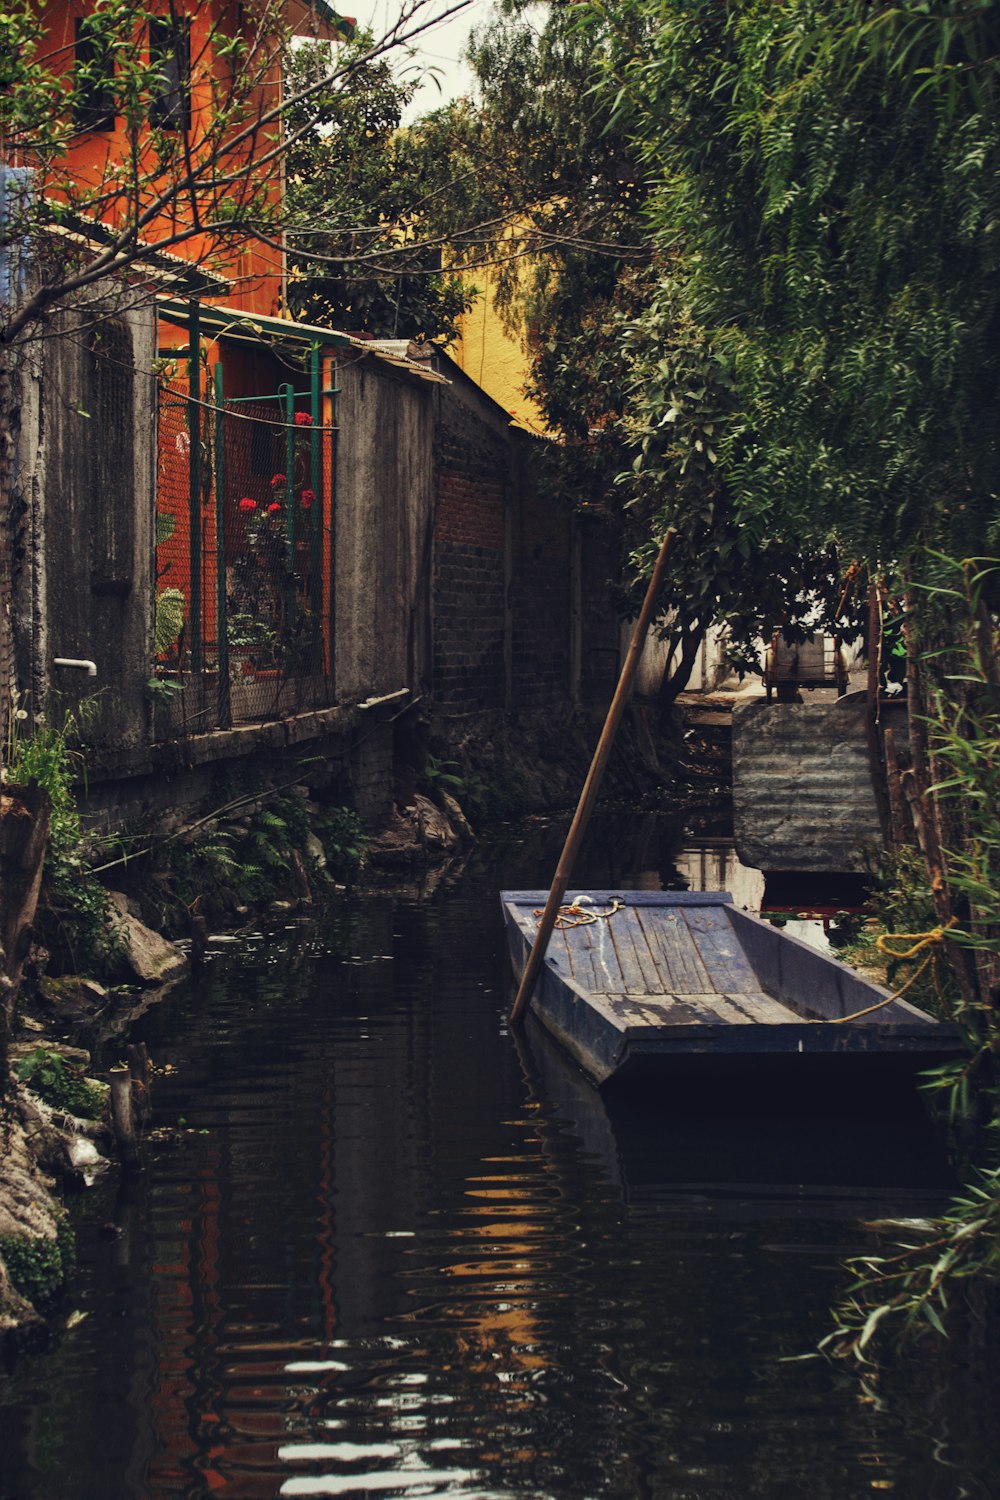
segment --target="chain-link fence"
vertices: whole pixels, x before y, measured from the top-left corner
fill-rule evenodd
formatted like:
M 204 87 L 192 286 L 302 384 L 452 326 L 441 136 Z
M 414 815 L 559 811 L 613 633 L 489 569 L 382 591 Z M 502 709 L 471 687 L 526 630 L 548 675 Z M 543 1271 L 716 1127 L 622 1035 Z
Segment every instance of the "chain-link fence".
M 160 400 L 157 547 L 157 600 L 155 660 L 151 682 L 158 737 L 271 718 L 333 701 L 331 680 L 333 427 L 323 422 L 318 380 L 304 393 L 285 383 L 267 396 L 226 397 L 218 365 L 214 401 L 194 400 L 183 384 L 165 383 Z

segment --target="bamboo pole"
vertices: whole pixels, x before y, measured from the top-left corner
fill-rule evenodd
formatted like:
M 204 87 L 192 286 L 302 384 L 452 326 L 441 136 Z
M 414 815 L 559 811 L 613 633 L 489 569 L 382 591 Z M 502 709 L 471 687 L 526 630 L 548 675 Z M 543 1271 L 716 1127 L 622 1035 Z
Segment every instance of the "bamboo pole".
M 627 703 L 647 632 L 653 616 L 667 559 L 677 534 L 675 528 L 669 528 L 664 537 L 634 630 L 619 680 L 557 867 L 533 946 L 527 960 L 510 1016 L 511 1024 L 518 1023 L 530 1000 L 558 913 L 613 747 L 617 731 Z

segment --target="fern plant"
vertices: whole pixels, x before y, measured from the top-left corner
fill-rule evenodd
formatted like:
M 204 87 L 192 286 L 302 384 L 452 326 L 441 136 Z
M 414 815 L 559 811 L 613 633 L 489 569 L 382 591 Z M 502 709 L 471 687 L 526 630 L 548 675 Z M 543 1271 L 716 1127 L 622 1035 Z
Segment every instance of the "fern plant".
M 85 856 L 85 844 L 74 785 L 84 772 L 84 756 L 72 743 L 78 736 L 78 718 L 67 713 L 58 727 L 49 724 L 38 714 L 31 735 L 16 740 L 8 770 L 10 781 L 39 786 L 47 793 L 50 805 L 49 837 L 45 857 L 42 920 L 51 930 L 51 937 L 64 951 L 71 966 L 108 974 L 122 951 L 123 935 L 105 890 L 90 872 Z

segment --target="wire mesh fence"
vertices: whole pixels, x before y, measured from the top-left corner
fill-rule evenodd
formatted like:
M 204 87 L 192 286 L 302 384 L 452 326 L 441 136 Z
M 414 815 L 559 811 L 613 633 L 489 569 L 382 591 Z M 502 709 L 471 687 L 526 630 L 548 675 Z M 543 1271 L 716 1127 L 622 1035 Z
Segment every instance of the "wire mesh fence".
M 333 455 L 333 425 L 320 423 L 320 393 L 315 375 L 309 392 L 297 392 L 289 383 L 264 396 L 226 397 L 219 365 L 213 401 L 193 398 L 182 383 L 166 382 L 161 390 L 158 449 L 157 586 L 155 657 L 151 682 L 158 738 L 270 718 L 333 701 L 331 620 Z

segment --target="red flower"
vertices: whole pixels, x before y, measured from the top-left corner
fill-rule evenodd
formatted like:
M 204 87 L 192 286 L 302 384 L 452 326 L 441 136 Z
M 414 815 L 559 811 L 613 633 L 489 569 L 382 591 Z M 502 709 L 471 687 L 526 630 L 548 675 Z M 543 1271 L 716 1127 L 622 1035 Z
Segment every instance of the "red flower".
M 281 506 L 279 502 L 275 501 L 268 505 L 267 509 L 269 514 L 273 514 L 281 511 Z
M 284 487 L 287 482 L 287 477 L 283 472 L 274 474 L 270 483 L 272 488 Z
M 312 418 L 310 414 L 303 412 L 297 412 L 294 419 L 296 426 L 304 427 L 312 425 Z
M 306 488 L 301 493 L 301 501 L 303 508 L 308 509 L 316 499 L 316 494 L 312 489 Z
M 249 512 L 255 510 L 257 502 L 253 498 L 247 497 L 242 497 L 239 502 L 239 510 L 242 512 Z

